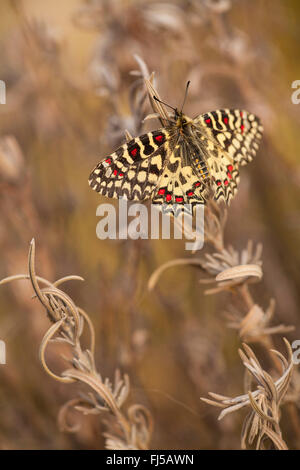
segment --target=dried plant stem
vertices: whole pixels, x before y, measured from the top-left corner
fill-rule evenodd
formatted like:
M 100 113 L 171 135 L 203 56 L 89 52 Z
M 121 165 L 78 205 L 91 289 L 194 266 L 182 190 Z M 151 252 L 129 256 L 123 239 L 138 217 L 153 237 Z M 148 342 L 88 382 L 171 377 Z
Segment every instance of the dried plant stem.
M 70 406 L 74 407 L 85 414 L 92 414 L 109 415 L 113 420 L 103 419 L 108 429 L 105 433 L 107 448 L 134 449 L 148 449 L 153 427 L 151 415 L 146 408 L 141 405 L 132 404 L 124 414 L 123 406 L 128 397 L 130 386 L 129 378 L 126 374 L 121 378 L 120 373 L 116 370 L 114 386 L 108 379 L 102 380 L 101 375 L 97 372 L 94 359 L 95 343 L 95 335 L 93 326 L 87 313 L 82 309 L 76 306 L 72 299 L 64 292 L 58 288 L 62 283 L 71 280 L 83 280 L 78 276 L 66 276 L 53 283 L 36 275 L 35 266 L 35 243 L 32 239 L 29 251 L 29 274 L 12 276 L 2 280 L 0 284 L 4 284 L 18 279 L 30 279 L 35 295 L 46 311 L 49 319 L 53 323 L 44 336 L 41 342 L 39 356 L 42 366 L 48 375 L 55 380 L 64 383 L 78 382 L 92 391 L 82 398 L 69 401 L 63 408 L 59 416 L 59 421 L 61 429 L 74 432 L 78 430 L 78 426 L 69 427 L 66 422 L 66 416 Z M 71 347 L 72 356 L 68 361 L 71 366 L 59 375 L 53 372 L 46 363 L 46 349 L 50 342 L 65 343 Z M 85 323 L 88 327 L 90 338 L 89 349 L 83 349 L 81 339 Z M 41 282 L 46 287 L 40 287 Z

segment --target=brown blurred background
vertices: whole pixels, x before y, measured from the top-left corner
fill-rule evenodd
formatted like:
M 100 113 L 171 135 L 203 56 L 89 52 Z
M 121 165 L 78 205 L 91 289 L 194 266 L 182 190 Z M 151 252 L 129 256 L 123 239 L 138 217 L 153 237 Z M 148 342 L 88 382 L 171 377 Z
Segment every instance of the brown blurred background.
M 190 267 L 169 269 L 160 280 L 159 287 L 149 295 L 146 282 L 156 267 L 173 258 L 191 256 L 180 240 L 102 241 L 96 238 L 96 206 L 105 200 L 90 190 L 86 180 L 96 163 L 123 141 L 125 128 L 134 134 L 141 131 L 132 97 L 137 78 L 129 72 L 140 69 L 133 55 L 138 54 L 156 75 L 156 84 L 162 98 L 175 106 L 181 102 L 186 81 L 192 80 L 185 111 L 190 116 L 222 107 L 238 107 L 259 114 L 265 129 L 263 143 L 255 160 L 241 171 L 240 190 L 230 208 L 225 241 L 238 249 L 245 248 L 248 239 L 263 243 L 264 280 L 252 288 L 257 302 L 265 308 L 271 296 L 276 299 L 275 323 L 295 324 L 296 330 L 288 336 L 289 340 L 300 338 L 299 204 L 300 198 L 299 136 L 300 106 L 291 103 L 292 82 L 300 78 L 299 44 L 300 40 L 300 5 L 298 1 L 258 0 L 178 0 L 174 1 L 118 0 L 14 1 L 2 0 L 0 4 L 0 79 L 5 81 L 7 89 L 6 104 L 0 106 L 0 278 L 17 273 L 27 272 L 27 253 L 32 236 L 37 242 L 37 273 L 52 280 L 68 274 L 78 274 L 85 278 L 85 283 L 67 283 L 65 290 L 90 314 L 96 329 L 96 360 L 100 373 L 111 378 L 117 366 L 130 375 L 132 388 L 131 399 L 145 404 L 151 410 L 155 425 L 152 448 L 180 448 L 223 449 L 238 448 L 242 414 L 233 414 L 218 423 L 217 412 L 198 399 L 211 391 L 232 396 L 243 393 L 243 369 L 237 351 L 240 342 L 235 331 L 227 328 L 223 315 L 227 294 L 205 296 L 199 281 L 202 274 Z M 98 417 L 83 417 L 81 432 L 71 435 L 58 432 L 56 418 L 60 405 L 77 394 L 76 386 L 58 384 L 45 374 L 38 361 L 39 343 L 49 324 L 25 280 L 0 289 L 0 338 L 7 343 L 7 365 L 0 365 L 0 449 L 64 449 L 103 448 L 102 427 Z M 290 448 L 300 448 L 288 420 L 283 418 L 283 431 Z M 58 371 L 61 366 L 56 354 L 48 360 Z M 159 125 L 151 120 L 143 129 L 152 129 Z M 277 337 L 274 344 L 282 350 L 282 339 Z

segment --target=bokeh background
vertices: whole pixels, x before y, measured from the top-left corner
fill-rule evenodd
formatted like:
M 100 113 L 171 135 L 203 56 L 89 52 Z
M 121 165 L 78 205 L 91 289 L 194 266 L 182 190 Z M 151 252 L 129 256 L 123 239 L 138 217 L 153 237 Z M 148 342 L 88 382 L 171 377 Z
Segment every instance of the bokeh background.
M 205 296 L 199 271 L 189 267 L 166 270 L 154 292 L 148 293 L 147 283 L 152 272 L 164 262 L 180 257 L 200 256 L 185 251 L 183 240 L 100 241 L 96 236 L 96 206 L 105 200 L 89 189 L 87 181 L 91 169 L 124 140 L 125 128 L 135 135 L 143 129 L 154 129 L 158 124 L 153 120 L 142 126 L 135 100 L 135 90 L 142 85 L 140 78 L 130 72 L 140 70 L 134 54 L 144 61 L 150 72 L 155 71 L 156 85 L 162 98 L 175 106 L 181 102 L 186 81 L 192 80 L 185 110 L 190 117 L 220 107 L 241 107 L 259 115 L 265 128 L 264 138 L 256 159 L 241 171 L 240 191 L 230 207 L 225 240 L 239 250 L 250 240 L 263 243 L 263 281 L 251 288 L 257 302 L 266 307 L 271 296 L 276 300 L 275 324 L 285 323 L 296 326 L 288 340 L 299 339 L 300 226 L 299 209 L 300 193 L 299 140 L 300 106 L 291 103 L 292 82 L 300 77 L 299 45 L 300 39 L 300 3 L 295 0 L 177 0 L 173 1 L 119 0 L 12 1 L 2 0 L 0 4 L 0 77 L 7 85 L 6 105 L 0 105 L 0 277 L 27 272 L 27 257 L 30 239 L 36 239 L 38 275 L 53 280 L 68 274 L 82 275 L 85 283 L 68 283 L 65 289 L 90 315 L 96 329 L 96 358 L 99 371 L 105 376 L 112 377 L 117 367 L 129 374 L 131 381 L 131 400 L 143 403 L 152 413 L 155 425 L 152 448 L 239 449 L 243 411 L 217 422 L 218 411 L 198 399 L 211 391 L 231 396 L 243 393 L 243 368 L 237 352 L 240 342 L 236 331 L 228 328 L 223 313 L 229 294 Z M 38 346 L 50 323 L 32 295 L 31 285 L 24 280 L 0 289 L 0 338 L 7 343 L 7 365 L 0 365 L 0 447 L 4 449 L 66 449 L 103 448 L 103 426 L 98 417 L 83 417 L 81 430 L 76 434 L 60 433 L 56 419 L 59 408 L 77 393 L 76 386 L 55 383 L 41 368 L 38 358 Z M 282 427 L 285 438 L 291 448 L 300 448 L 299 436 L 283 412 Z M 62 367 L 62 360 L 50 352 L 49 361 L 57 371 Z M 274 338 L 276 346 L 282 351 L 281 336 Z

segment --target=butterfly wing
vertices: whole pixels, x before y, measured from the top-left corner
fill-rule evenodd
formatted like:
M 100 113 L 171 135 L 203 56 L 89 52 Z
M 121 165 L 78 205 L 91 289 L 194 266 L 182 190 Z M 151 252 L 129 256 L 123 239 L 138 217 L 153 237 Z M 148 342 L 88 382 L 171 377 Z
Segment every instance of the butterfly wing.
M 229 203 L 236 192 L 239 179 L 239 165 L 244 165 L 251 161 L 256 154 L 262 134 L 263 128 L 258 117 L 246 111 L 226 109 L 221 109 L 198 116 L 193 122 L 200 127 L 195 131 L 201 144 L 215 194 L 215 198 Z
M 116 198 L 123 197 L 128 199 L 141 201 L 151 198 L 154 204 L 163 205 L 164 212 L 169 212 L 175 215 L 188 205 L 204 204 L 209 192 L 209 186 L 212 186 L 217 200 L 223 200 L 228 204 L 236 192 L 239 179 L 239 165 L 244 165 L 251 160 L 256 154 L 263 130 L 258 118 L 252 114 L 238 110 L 223 109 L 201 115 L 194 119 L 192 136 L 187 137 L 182 135 L 172 128 L 164 128 L 138 137 L 123 145 L 97 165 L 90 175 L 89 183 L 92 188 L 103 195 Z
M 157 185 L 159 177 L 163 171 L 168 153 L 171 137 L 170 132 L 166 129 L 162 129 L 148 133 L 134 139 L 118 148 L 115 152 L 107 157 L 94 168 L 89 178 L 89 183 L 92 189 L 107 197 L 115 198 L 124 197 L 129 200 L 141 201 L 150 198 L 154 189 Z
M 152 200 L 153 204 L 162 205 L 163 213 L 170 213 L 176 216 L 183 211 L 192 213 L 195 205 L 200 204 L 205 204 L 205 200 L 208 192 L 208 186 L 207 175 L 204 171 L 200 177 L 192 165 L 184 163 L 191 160 L 191 148 L 185 140 L 176 144 L 174 148 L 170 148 L 167 163 L 160 177 L 156 188 L 153 193 Z
M 154 204 L 162 205 L 164 212 L 176 215 L 189 203 L 192 209 L 196 204 L 205 204 L 204 196 L 206 189 L 203 179 L 199 178 L 191 165 L 183 165 L 190 150 L 185 141 L 178 143 L 178 137 L 174 131 L 164 128 L 138 137 L 123 145 L 97 165 L 90 175 L 89 184 L 94 190 L 105 196 L 113 198 L 124 197 L 130 200 L 142 201 L 151 198 Z

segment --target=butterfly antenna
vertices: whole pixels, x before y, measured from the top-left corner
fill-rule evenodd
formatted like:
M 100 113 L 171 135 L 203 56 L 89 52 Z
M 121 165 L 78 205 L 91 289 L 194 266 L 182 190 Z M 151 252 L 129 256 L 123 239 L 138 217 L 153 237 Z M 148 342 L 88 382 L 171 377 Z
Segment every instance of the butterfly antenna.
M 190 84 L 190 80 L 189 80 L 186 85 L 185 93 L 182 106 L 181 109 L 181 113 L 182 111 L 186 101 L 188 90 Z
M 155 96 L 153 96 L 153 99 L 158 102 L 170 108 L 176 112 L 177 112 L 177 109 L 173 107 L 159 99 Z

